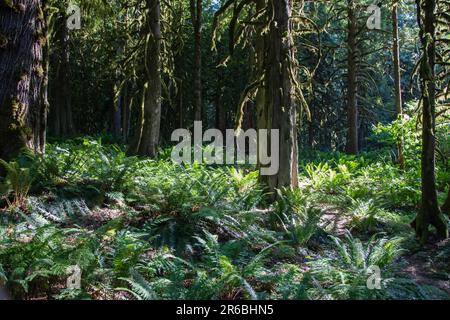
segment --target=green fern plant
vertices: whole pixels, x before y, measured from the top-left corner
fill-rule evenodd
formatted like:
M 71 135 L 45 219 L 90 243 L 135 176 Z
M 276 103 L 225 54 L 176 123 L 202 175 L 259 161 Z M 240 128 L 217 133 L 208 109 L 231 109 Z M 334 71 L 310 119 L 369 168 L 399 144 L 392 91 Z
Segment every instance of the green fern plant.
M 380 209 L 375 203 L 373 199 L 366 201 L 358 199 L 351 199 L 351 204 L 349 209 L 351 216 L 350 227 L 362 232 L 374 232 L 376 227 L 377 221 L 376 216 Z
M 402 252 L 399 245 L 402 240 L 401 238 L 378 238 L 378 235 L 373 236 L 366 245 L 347 232 L 344 241 L 331 235 L 337 255 L 330 258 L 319 259 L 308 263 L 310 270 L 309 272 L 314 280 L 318 281 L 320 286 L 311 285 L 313 293 L 316 297 L 331 297 L 337 299 L 365 299 L 386 298 L 387 291 L 385 290 L 391 281 L 391 271 L 392 263 L 399 257 Z M 369 275 L 369 269 L 375 266 L 382 270 L 382 275 L 381 283 L 383 290 L 372 290 L 368 288 L 367 283 Z
M 131 294 L 135 299 L 140 300 L 154 300 L 158 299 L 156 294 L 153 289 L 151 284 L 142 277 L 139 273 L 134 270 L 130 270 L 131 278 L 118 278 L 124 281 L 131 287 L 129 288 L 122 287 L 115 289 L 117 290 L 127 292 Z
M 4 197 L 10 206 L 24 206 L 29 192 L 35 177 L 31 168 L 21 167 L 18 162 L 14 161 L 8 163 L 0 158 L 0 165 L 4 167 L 6 171 L 6 177 L 2 184 L 2 192 L 4 193 Z M 13 196 L 13 203 L 9 202 L 8 196 L 11 192 Z
M 293 190 L 287 189 L 279 192 L 278 191 L 279 199 L 274 205 L 275 211 L 274 213 L 285 234 L 290 240 L 294 244 L 298 246 L 302 246 L 306 245 L 312 236 L 316 233 L 319 228 L 319 224 L 322 214 L 321 210 L 315 208 L 309 205 L 305 196 L 298 190 Z

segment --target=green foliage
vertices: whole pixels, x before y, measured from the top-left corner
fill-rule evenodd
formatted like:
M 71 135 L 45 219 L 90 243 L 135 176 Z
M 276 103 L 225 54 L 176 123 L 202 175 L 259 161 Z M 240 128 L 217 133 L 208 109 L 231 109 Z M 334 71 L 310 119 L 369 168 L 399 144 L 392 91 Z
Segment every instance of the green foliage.
M 306 199 L 302 193 L 298 190 L 292 191 L 288 189 L 283 192 L 279 192 L 279 199 L 275 205 L 275 213 L 283 230 L 290 241 L 294 244 L 300 246 L 305 246 L 313 235 L 318 231 L 321 215 L 321 211 L 307 204 Z
M 51 283 L 60 281 L 66 277 L 66 271 L 69 266 L 78 265 L 83 271 L 95 268 L 96 264 L 95 249 L 99 244 L 92 234 L 85 230 L 73 228 L 61 229 L 50 224 L 40 225 L 28 218 L 24 223 L 18 224 L 8 235 L 3 235 L 0 244 L 0 260 L 4 263 L 7 274 L 7 284 L 16 297 L 31 293 L 30 291 L 48 290 Z M 31 223 L 34 227 L 27 230 L 26 225 Z
M 0 166 L 3 166 L 6 171 L 6 178 L 0 178 L 0 193 L 9 203 L 8 197 L 11 193 L 13 197 L 13 205 L 20 206 L 25 204 L 25 200 L 36 177 L 33 167 L 25 167 L 17 161 L 13 161 L 8 163 L 0 158 Z
M 377 223 L 376 216 L 377 212 L 378 214 L 379 209 L 373 200 L 365 201 L 361 200 L 357 200 L 351 199 L 352 202 L 350 210 L 351 214 L 351 219 L 350 226 L 357 228 L 361 232 L 366 232 L 370 233 L 375 231 L 376 223 Z
M 329 258 L 313 261 L 309 263 L 312 278 L 319 282 L 319 289 L 315 288 L 311 294 L 317 297 L 325 298 L 344 299 L 361 299 L 386 298 L 386 289 L 392 279 L 389 278 L 391 270 L 392 264 L 402 251 L 399 247 L 401 239 L 397 238 L 389 239 L 386 238 L 376 239 L 376 235 L 369 240 L 366 246 L 358 239 L 353 238 L 350 233 L 347 233 L 345 241 L 332 237 L 335 244 L 336 256 Z M 370 273 L 368 272 L 369 268 L 375 266 L 381 269 L 382 275 L 381 285 L 384 290 L 373 290 L 369 289 L 367 283 Z
M 10 207 L 0 212 L 0 280 L 16 298 L 88 299 L 101 297 L 108 299 L 321 299 L 406 298 L 423 299 L 447 296 L 436 288 L 415 285 L 411 280 L 397 274 L 398 257 L 404 245 L 398 238 L 367 236 L 380 231 L 410 237 L 408 224 L 415 211 L 411 209 L 420 195 L 415 169 L 401 171 L 384 156 L 369 154 L 362 157 L 320 154 L 316 162 L 307 162 L 301 177 L 301 190 L 279 190 L 277 201 L 271 205 L 265 204 L 263 188 L 259 185 L 257 172 L 242 168 L 219 168 L 200 165 L 180 166 L 167 159 L 151 160 L 125 156 L 121 147 L 104 144 L 100 140 L 77 139 L 49 146 L 45 158 L 24 155 L 11 163 L 15 173 L 4 181 L 26 180 L 26 192 L 21 192 L 23 205 Z M 368 269 L 372 264 L 382 268 L 383 290 L 367 289 Z M 66 289 L 67 268 L 78 264 L 82 271 L 81 289 Z M 348 233 L 344 239 L 333 230 L 323 227 L 330 217 L 362 239 L 356 239 Z M 14 197 L 16 193 L 10 188 L 9 196 Z
M 329 193 L 335 192 L 338 188 L 340 186 L 347 183 L 351 177 L 349 170 L 346 164 L 337 164 L 337 170 L 331 169 L 328 163 L 320 163 L 316 165 L 311 163 L 306 165 L 305 170 L 311 182 L 311 185 L 314 190 L 323 190 Z

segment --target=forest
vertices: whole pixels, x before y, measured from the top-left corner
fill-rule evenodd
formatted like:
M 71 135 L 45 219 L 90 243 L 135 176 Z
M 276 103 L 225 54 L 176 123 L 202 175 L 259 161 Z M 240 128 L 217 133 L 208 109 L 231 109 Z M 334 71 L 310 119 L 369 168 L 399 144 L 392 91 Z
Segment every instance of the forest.
M 450 0 L 0 0 L 0 300 L 450 300 Z

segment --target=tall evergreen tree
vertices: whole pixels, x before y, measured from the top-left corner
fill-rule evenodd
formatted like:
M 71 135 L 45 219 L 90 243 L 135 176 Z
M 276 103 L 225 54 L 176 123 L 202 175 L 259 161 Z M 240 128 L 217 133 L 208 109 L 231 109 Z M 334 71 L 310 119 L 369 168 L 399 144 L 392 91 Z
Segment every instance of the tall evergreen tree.
M 427 240 L 429 232 L 429 226 L 431 225 L 435 227 L 440 238 L 448 238 L 448 230 L 446 221 L 440 210 L 437 197 L 435 166 L 436 132 L 436 85 L 435 81 L 436 53 L 436 21 L 435 16 L 436 0 L 416 0 L 418 24 L 420 29 L 420 39 L 422 46 L 422 55 L 420 65 L 420 86 L 422 94 L 421 102 L 422 104 L 422 158 L 421 156 L 422 197 L 421 208 L 414 223 L 417 235 L 423 243 Z
M 145 92 L 144 109 L 144 117 L 142 134 L 138 150 L 138 154 L 152 157 L 156 157 L 160 136 L 161 114 L 162 84 L 161 81 L 161 45 L 160 0 L 147 0 L 148 26 L 150 31 L 146 43 L 147 48 L 146 50 L 147 54 L 145 64 L 145 69 L 148 87 Z

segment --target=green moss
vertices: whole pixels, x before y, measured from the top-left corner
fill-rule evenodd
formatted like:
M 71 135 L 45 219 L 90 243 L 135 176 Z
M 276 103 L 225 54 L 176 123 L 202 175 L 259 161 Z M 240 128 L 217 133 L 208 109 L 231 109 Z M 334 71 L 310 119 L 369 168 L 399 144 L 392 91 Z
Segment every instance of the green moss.
M 21 125 L 21 130 L 25 135 L 27 138 L 31 138 L 33 136 L 33 132 L 32 128 L 29 127 L 25 125 L 23 125 L 22 127 Z
M 38 76 L 39 78 L 43 78 L 44 76 L 44 70 L 42 66 L 43 65 L 40 65 L 36 66 L 34 70 Z
M 45 16 L 43 11 L 41 7 L 39 7 L 38 10 L 37 15 L 37 19 L 43 22 L 44 20 L 45 22 Z
M 18 133 L 27 137 L 27 138 L 31 138 L 33 135 L 33 133 L 32 128 L 31 128 L 24 123 L 22 119 L 21 121 L 15 122 L 10 124 L 8 128 L 10 132 Z
M 11 102 L 11 115 L 13 120 L 17 122 L 18 121 L 19 121 L 21 110 L 23 110 L 24 106 L 19 100 L 18 98 L 13 98 Z
M 28 75 L 27 72 L 23 71 L 23 73 L 22 71 L 19 77 L 19 80 L 22 81 L 26 81 L 28 79 Z
M 42 45 L 42 47 L 46 45 L 47 39 L 46 37 L 41 35 L 42 36 L 38 37 L 37 42 L 38 42 L 41 47 Z

